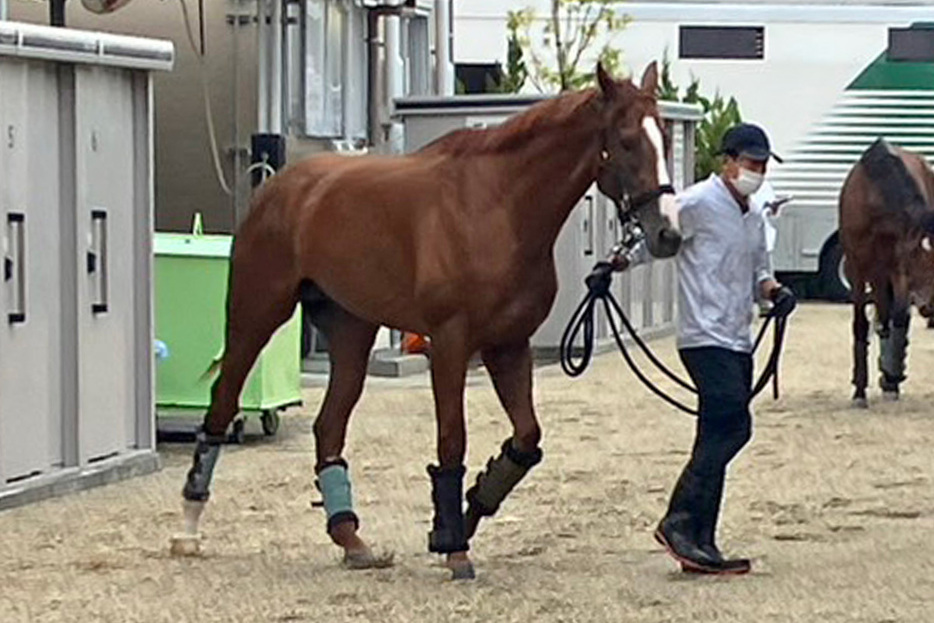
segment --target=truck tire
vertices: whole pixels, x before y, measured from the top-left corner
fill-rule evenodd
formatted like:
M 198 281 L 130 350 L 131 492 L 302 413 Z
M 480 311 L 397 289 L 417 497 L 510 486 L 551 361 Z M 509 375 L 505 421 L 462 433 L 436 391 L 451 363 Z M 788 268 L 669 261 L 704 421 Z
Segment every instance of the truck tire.
M 831 301 L 844 302 L 850 300 L 851 288 L 845 274 L 845 257 L 839 239 L 835 238 L 824 251 L 821 257 L 818 277 L 820 284 L 821 297 Z

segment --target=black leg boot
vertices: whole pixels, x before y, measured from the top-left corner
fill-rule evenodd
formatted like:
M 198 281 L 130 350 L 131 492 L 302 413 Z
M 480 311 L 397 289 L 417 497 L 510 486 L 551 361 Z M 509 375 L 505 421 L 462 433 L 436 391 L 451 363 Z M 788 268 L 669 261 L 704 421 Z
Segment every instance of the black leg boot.
M 701 499 L 702 493 L 700 481 L 688 466 L 683 471 L 672 494 L 667 514 L 660 522 L 654 533 L 655 539 L 677 560 L 684 566 L 694 570 L 705 571 L 717 569 L 722 560 L 712 556 L 710 552 L 700 547 L 698 540 L 698 515 L 703 511 Z
M 697 542 L 700 549 L 708 554 L 710 558 L 718 561 L 718 570 L 701 570 L 692 568 L 687 565 L 682 564 L 683 570 L 687 572 L 697 572 L 731 574 L 740 574 L 750 572 L 752 563 L 746 558 L 732 559 L 725 559 L 716 545 L 715 540 L 715 533 L 722 499 L 724 475 L 703 478 L 700 489 L 703 493 L 699 500 L 699 512 L 696 519 L 697 535 Z

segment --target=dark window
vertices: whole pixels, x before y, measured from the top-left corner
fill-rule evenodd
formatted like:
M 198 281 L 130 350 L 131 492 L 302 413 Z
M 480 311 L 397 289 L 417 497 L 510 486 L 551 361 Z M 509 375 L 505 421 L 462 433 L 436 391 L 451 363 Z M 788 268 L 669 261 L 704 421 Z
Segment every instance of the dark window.
M 685 26 L 681 26 L 680 30 L 679 45 L 680 59 L 764 59 L 764 27 L 758 27 Z
M 464 93 L 473 94 L 496 92 L 502 78 L 502 69 L 499 63 L 459 63 L 455 65 L 456 80 L 463 85 Z
M 913 62 L 934 62 L 934 29 L 930 28 L 890 28 L 887 55 L 888 60 L 892 61 Z

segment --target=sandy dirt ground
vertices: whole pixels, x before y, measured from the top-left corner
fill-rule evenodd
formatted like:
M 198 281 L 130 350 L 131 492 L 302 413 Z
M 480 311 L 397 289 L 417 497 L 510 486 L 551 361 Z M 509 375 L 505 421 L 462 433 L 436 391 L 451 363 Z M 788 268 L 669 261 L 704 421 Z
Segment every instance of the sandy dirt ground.
M 206 555 L 199 559 L 170 558 L 167 539 L 181 526 L 180 491 L 189 462 L 190 442 L 160 444 L 166 467 L 157 474 L 0 513 L 0 620 L 4 622 L 360 621 L 375 622 L 565 621 L 914 622 L 934 620 L 934 333 L 915 320 L 909 355 L 909 377 L 900 403 L 882 403 L 874 381 L 870 410 L 851 410 L 849 312 L 847 307 L 808 304 L 793 317 L 783 369 L 783 398 L 756 400 L 754 440 L 731 465 L 719 539 L 725 551 L 754 557 L 754 573 L 733 579 L 682 575 L 650 536 L 665 507 L 667 495 L 688 455 L 694 420 L 664 405 L 641 387 L 616 353 L 599 356 L 583 378 L 568 380 L 555 365 L 536 369 L 536 397 L 543 429 L 545 458 L 472 542 L 478 579 L 455 584 L 426 546 L 431 509 L 426 465 L 434 459 L 434 422 L 428 377 L 371 381 L 352 422 L 348 452 L 363 532 L 376 546 L 396 551 L 395 568 L 361 572 L 341 569 L 338 550 L 328 542 L 313 480 L 311 417 L 323 395 L 320 387 L 307 389 L 305 408 L 288 413 L 276 440 L 253 435 L 243 447 L 226 447 L 216 472 L 214 495 L 203 522 Z M 467 395 L 469 418 L 469 482 L 511 430 L 484 373 L 472 374 Z M 665 360 L 676 362 L 672 338 L 652 343 Z

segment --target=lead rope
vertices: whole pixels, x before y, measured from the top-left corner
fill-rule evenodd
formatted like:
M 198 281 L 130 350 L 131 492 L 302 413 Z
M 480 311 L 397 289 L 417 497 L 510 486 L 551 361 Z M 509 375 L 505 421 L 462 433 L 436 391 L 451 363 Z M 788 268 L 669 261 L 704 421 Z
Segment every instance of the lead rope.
M 588 292 L 572 316 L 562 336 L 560 347 L 560 362 L 565 373 L 572 377 L 580 376 L 587 368 L 592 358 L 594 339 L 594 310 L 598 301 L 602 302 L 616 343 L 623 357 L 638 379 L 658 396 L 683 412 L 696 416 L 698 411 L 671 397 L 645 376 L 633 360 L 624 342 L 611 310 L 616 313 L 635 342 L 652 363 L 670 379 L 683 388 L 694 394 L 698 393 L 696 387 L 679 377 L 654 355 L 636 331 L 610 290 L 613 268 L 609 262 L 598 262 L 585 282 L 588 287 Z M 762 392 L 771 378 L 773 382 L 773 398 L 777 400 L 779 395 L 778 374 L 780 356 L 783 345 L 787 319 L 770 314 L 758 332 L 752 352 L 754 357 L 769 325 L 775 320 L 773 346 L 768 361 L 753 389 L 750 400 Z M 575 362 L 574 343 L 583 330 L 583 344 L 580 356 Z

